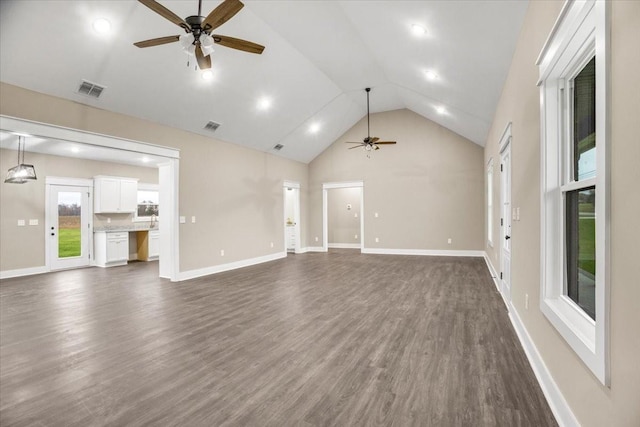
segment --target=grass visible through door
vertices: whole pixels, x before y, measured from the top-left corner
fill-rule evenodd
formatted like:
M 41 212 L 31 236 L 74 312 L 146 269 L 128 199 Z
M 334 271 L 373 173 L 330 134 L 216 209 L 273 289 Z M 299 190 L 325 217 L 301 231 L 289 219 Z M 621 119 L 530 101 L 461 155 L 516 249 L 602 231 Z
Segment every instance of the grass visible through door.
M 81 256 L 81 218 L 78 214 L 77 216 L 59 216 L 58 241 L 58 258 L 64 258 Z

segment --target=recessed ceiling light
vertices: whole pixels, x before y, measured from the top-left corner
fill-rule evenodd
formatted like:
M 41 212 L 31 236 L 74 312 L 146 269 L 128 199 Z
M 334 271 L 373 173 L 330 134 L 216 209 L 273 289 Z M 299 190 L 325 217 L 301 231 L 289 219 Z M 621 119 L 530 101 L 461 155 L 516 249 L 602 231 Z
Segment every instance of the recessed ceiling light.
M 434 71 L 433 70 L 429 70 L 425 72 L 425 74 L 426 78 L 433 81 L 434 79 L 435 81 L 438 77 L 438 74 Z
M 418 24 L 412 24 L 411 27 L 411 29 L 414 34 L 414 35 L 419 36 L 426 34 L 427 32 L 426 28 Z
M 271 99 L 266 97 L 260 98 L 257 105 L 260 110 L 266 110 L 270 108 L 271 104 Z
M 436 111 L 437 113 L 442 115 L 446 113 L 446 111 L 445 107 L 441 106 L 437 106 L 436 109 Z
M 151 160 L 147 157 L 143 157 L 142 160 L 143 163 L 149 163 L 150 161 Z
M 92 24 L 94 30 L 99 34 L 105 34 L 109 33 L 111 29 L 111 25 L 109 21 L 107 19 L 103 18 L 99 18 L 95 20 L 94 20 Z
M 74 153 L 79 153 L 80 149 L 77 147 L 72 147 L 71 150 Z
M 317 123 L 312 123 L 309 128 L 309 132 L 313 133 L 317 133 L 320 129 L 320 125 Z
M 213 79 L 213 73 L 211 70 L 207 70 L 202 72 L 201 76 L 203 80 L 208 81 Z

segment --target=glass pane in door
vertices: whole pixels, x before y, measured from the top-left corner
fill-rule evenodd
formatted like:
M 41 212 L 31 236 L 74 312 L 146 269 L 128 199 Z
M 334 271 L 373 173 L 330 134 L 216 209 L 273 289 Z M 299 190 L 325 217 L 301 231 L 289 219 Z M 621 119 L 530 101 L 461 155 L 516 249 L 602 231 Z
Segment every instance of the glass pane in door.
M 58 192 L 58 257 L 62 258 L 77 257 L 82 255 L 81 238 L 81 210 L 82 204 L 81 197 L 82 193 L 78 192 Z

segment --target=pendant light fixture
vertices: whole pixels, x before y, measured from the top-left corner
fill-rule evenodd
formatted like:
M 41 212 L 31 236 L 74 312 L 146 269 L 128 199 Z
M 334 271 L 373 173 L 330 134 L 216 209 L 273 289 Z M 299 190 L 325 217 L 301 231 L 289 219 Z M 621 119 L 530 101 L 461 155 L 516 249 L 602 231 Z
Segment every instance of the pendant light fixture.
M 24 164 L 25 137 L 19 135 L 18 144 L 18 164 L 8 170 L 6 178 L 4 182 L 7 183 L 22 184 L 27 182 L 27 180 L 37 180 L 35 169 L 33 165 L 28 164 Z

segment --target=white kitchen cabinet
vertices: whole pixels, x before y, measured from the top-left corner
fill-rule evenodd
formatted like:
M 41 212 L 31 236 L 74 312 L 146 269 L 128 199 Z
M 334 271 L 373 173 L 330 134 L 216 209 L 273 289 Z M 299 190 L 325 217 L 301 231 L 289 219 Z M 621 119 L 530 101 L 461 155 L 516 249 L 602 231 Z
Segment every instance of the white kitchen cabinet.
M 296 249 L 296 229 L 295 225 L 286 225 L 286 243 L 287 251 L 294 252 Z
M 103 176 L 96 176 L 94 179 L 94 213 L 135 213 L 137 206 L 137 179 L 130 178 Z
M 158 230 L 149 231 L 149 258 L 157 259 L 159 257 L 160 249 L 160 233 Z
M 95 257 L 95 264 L 100 267 L 109 267 L 127 264 L 129 256 L 129 236 L 128 232 L 110 232 L 103 231 L 94 233 Z

